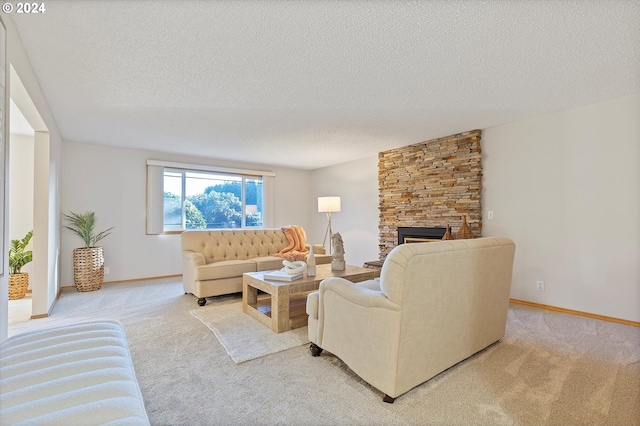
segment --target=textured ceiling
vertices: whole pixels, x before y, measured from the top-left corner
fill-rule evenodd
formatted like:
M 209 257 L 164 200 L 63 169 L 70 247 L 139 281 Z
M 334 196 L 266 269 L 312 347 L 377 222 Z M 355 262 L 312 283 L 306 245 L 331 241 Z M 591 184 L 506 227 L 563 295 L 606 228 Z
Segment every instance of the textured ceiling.
M 640 92 L 640 1 L 125 1 L 72 1 L 46 2 L 46 12 L 39 15 L 12 15 L 63 139 L 311 169 L 377 154 L 383 150 L 477 128 L 481 129 Z

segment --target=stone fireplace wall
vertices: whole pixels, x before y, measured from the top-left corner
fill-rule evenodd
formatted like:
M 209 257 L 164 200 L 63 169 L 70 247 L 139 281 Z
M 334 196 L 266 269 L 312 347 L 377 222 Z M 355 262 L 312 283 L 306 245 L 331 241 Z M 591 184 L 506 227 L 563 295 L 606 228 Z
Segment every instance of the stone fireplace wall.
M 481 159 L 481 130 L 475 130 L 378 153 L 379 213 L 379 234 L 380 260 L 384 259 L 391 249 L 397 245 L 397 230 L 398 226 L 435 227 L 445 227 L 450 224 L 454 238 L 465 217 L 474 237 L 480 237 L 482 224 L 481 201 L 482 168 Z

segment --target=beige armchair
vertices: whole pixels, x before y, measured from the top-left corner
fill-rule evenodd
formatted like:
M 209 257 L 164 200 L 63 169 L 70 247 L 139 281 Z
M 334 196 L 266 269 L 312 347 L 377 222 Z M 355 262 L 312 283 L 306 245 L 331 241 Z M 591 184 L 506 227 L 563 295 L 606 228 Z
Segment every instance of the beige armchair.
M 307 300 L 308 327 L 312 355 L 319 356 L 324 349 L 338 357 L 363 379 L 385 394 L 383 401 L 392 403 L 397 397 L 502 338 L 505 332 L 515 248 L 514 242 L 506 238 L 479 238 L 481 239 L 403 244 L 393 249 L 384 262 L 380 278 L 355 284 L 339 278 L 328 278 L 321 283 L 318 292 L 311 293 Z

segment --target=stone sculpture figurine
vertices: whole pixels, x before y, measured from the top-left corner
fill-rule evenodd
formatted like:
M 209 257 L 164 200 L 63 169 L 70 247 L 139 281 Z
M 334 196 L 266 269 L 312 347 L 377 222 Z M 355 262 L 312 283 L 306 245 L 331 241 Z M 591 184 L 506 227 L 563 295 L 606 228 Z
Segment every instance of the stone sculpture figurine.
M 345 269 L 345 263 L 344 256 L 345 252 L 344 250 L 342 236 L 338 233 L 332 235 L 331 242 L 332 242 L 333 252 L 331 267 L 332 271 L 341 271 Z

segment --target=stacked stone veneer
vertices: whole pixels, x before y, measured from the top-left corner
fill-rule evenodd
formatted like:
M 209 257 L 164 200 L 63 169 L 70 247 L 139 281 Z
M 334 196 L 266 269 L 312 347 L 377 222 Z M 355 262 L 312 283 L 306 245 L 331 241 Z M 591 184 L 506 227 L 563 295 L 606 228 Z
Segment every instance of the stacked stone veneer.
M 454 238 L 465 216 L 475 238 L 480 237 L 482 224 L 481 201 L 482 167 L 481 162 L 480 129 L 378 153 L 379 207 L 380 214 L 379 231 L 380 260 L 384 259 L 391 249 L 397 245 L 397 227 L 445 227 L 450 224 Z

